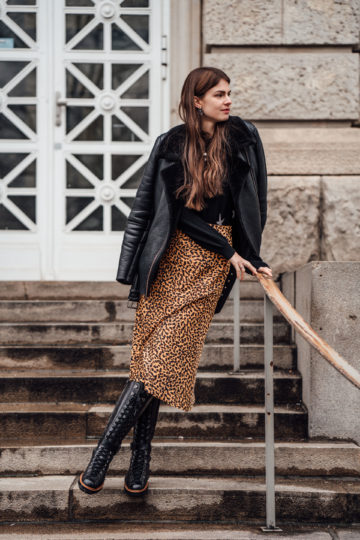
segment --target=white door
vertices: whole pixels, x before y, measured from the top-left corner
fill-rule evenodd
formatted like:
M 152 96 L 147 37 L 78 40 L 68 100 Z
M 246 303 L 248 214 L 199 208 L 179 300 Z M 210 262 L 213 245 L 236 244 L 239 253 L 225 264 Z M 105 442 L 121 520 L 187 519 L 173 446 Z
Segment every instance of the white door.
M 150 150 L 156 136 L 169 127 L 168 78 L 165 54 L 168 22 L 167 0 L 11 0 L 0 0 L 0 90 L 0 242 L 1 254 L 0 279 L 114 280 L 124 228 Z

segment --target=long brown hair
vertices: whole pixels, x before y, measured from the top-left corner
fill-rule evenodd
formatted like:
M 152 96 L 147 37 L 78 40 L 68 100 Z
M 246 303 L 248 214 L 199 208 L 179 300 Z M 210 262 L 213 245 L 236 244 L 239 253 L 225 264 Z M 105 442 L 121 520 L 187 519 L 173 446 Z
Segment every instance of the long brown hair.
M 210 89 L 215 86 L 223 79 L 230 84 L 230 79 L 222 70 L 212 67 L 200 67 L 191 71 L 186 78 L 182 88 L 179 106 L 179 116 L 185 122 L 186 131 L 182 161 L 184 172 L 184 184 L 176 190 L 176 196 L 182 195 L 185 200 L 185 206 L 201 211 L 205 205 L 204 197 L 212 197 L 223 192 L 222 187 L 222 181 L 227 171 L 227 161 L 225 157 L 225 152 L 230 149 L 228 141 L 228 129 L 227 122 L 217 122 L 214 127 L 214 133 L 211 139 L 207 138 L 201 127 L 201 117 L 194 103 L 194 96 L 201 97 Z M 207 162 L 206 164 L 203 155 L 207 151 Z

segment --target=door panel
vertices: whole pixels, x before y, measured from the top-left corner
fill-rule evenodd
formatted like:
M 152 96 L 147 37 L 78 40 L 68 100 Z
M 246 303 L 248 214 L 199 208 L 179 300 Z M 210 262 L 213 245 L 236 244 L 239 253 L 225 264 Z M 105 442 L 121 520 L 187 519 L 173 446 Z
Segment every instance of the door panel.
M 6 46 L 0 52 L 7 69 L 0 69 L 0 137 L 7 145 L 0 158 L 0 243 L 4 248 L 8 263 L 0 272 L 0 277 L 7 280 L 17 264 L 14 279 L 115 279 L 123 232 L 153 141 L 167 126 L 167 116 L 163 109 L 169 87 L 161 65 L 164 1 L 130 0 L 64 0 L 31 2 L 7 0 L 6 11 L 1 12 L 0 43 L 4 36 Z M 25 242 L 27 251 L 32 248 L 32 259 L 24 262 L 24 270 L 19 265 L 19 249 Z M 29 277 L 29 265 L 33 267 Z

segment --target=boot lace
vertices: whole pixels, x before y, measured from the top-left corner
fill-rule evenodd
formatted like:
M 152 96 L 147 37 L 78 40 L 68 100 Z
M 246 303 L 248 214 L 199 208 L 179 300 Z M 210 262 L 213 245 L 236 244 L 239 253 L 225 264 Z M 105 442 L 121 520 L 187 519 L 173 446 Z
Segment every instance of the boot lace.
M 97 474 L 110 462 L 111 458 L 111 451 L 104 447 L 102 447 L 98 449 L 89 466 L 89 470 L 93 473 Z
M 146 448 L 137 448 L 133 455 L 133 459 L 130 467 L 132 476 L 135 481 L 140 481 L 145 471 L 145 466 L 149 460 L 149 455 L 148 457 L 149 450 Z

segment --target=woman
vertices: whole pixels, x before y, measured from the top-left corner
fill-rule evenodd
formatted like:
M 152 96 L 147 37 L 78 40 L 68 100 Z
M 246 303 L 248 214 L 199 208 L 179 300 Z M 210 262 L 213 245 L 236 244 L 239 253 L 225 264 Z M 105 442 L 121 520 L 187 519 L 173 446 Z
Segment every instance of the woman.
M 129 305 L 136 308 L 129 377 L 85 472 L 80 475 L 79 486 L 86 493 L 95 493 L 101 490 L 109 464 L 129 430 L 134 426 L 130 467 L 126 475 L 124 489 L 129 495 L 140 495 L 148 489 L 150 453 L 160 401 L 186 411 L 190 411 L 195 402 L 194 389 L 196 374 L 206 335 L 214 314 L 221 310 L 236 278 L 243 279 L 245 271 L 255 275 L 258 271 L 271 279 L 272 271 L 259 255 L 262 231 L 265 225 L 267 180 L 264 152 L 258 132 L 254 125 L 230 114 L 231 101 L 228 76 L 222 70 L 203 66 L 190 72 L 183 85 L 178 113 L 184 122 L 158 137 L 151 153 L 128 220 L 121 251 L 117 279 L 121 283 L 130 284 Z

